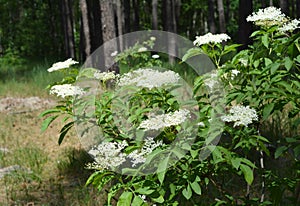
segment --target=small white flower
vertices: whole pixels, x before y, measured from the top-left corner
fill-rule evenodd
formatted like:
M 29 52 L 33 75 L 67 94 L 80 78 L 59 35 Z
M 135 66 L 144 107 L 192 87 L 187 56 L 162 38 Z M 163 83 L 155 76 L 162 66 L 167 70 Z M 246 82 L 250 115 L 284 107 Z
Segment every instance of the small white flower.
M 278 29 L 280 32 L 293 32 L 295 29 L 300 28 L 299 26 L 300 22 L 299 20 L 295 19 L 291 21 L 286 23 L 281 27 Z
M 151 41 L 155 41 L 156 39 L 156 37 L 152 36 L 150 38 Z
M 241 72 L 235 69 L 230 72 L 235 76 L 236 76 Z
M 128 158 L 130 158 L 132 163 L 132 167 L 134 167 L 137 165 L 146 161 L 147 155 L 148 155 L 154 150 L 158 147 L 164 145 L 162 141 L 160 141 L 156 142 L 153 137 L 147 137 L 144 142 L 144 144 L 141 150 L 135 150 L 129 154 L 128 153 Z
M 99 80 L 106 82 L 108 80 L 117 78 L 116 77 L 116 76 L 114 72 L 103 72 L 97 71 L 94 73 L 94 77 Z
M 83 95 L 85 93 L 83 89 L 78 86 L 74 86 L 70 84 L 64 84 L 62 85 L 56 85 L 52 86 L 50 90 L 50 94 L 56 94 L 57 96 L 61 96 L 63 98 L 68 97 L 66 96 Z
M 143 52 L 147 51 L 147 48 L 146 47 L 142 47 L 138 49 L 138 52 Z
M 154 59 L 156 59 L 160 58 L 160 56 L 156 54 L 152 55 L 153 60 Z
M 222 116 L 221 119 L 222 121 L 227 122 L 234 122 L 234 127 L 241 125 L 243 125 L 247 127 L 250 124 L 254 121 L 258 121 L 258 117 L 256 111 L 248 106 L 244 106 L 236 105 L 238 106 L 233 106 L 229 111 L 230 114 Z
M 246 67 L 247 65 L 248 67 L 248 60 L 243 58 L 242 58 L 240 59 L 239 60 L 239 61 L 242 65 Z
M 108 169 L 115 168 L 119 166 L 126 161 L 126 154 L 122 152 L 123 149 L 127 146 L 128 146 L 127 142 L 125 140 L 122 142 L 103 142 L 101 143 L 97 146 L 89 151 L 88 153 L 93 156 L 95 160 L 94 167 L 104 169 Z
M 196 40 L 193 43 L 194 45 L 199 46 L 206 44 L 214 43 L 213 44 L 221 43 L 221 42 L 229 40 L 231 38 L 226 34 L 225 33 L 217 34 L 208 33 L 202 36 L 196 36 Z
M 246 20 L 249 22 L 253 22 L 257 25 L 261 26 L 265 26 L 282 25 L 287 19 L 284 13 L 282 13 L 280 9 L 272 6 L 263 9 L 259 9 L 258 12 L 254 12 L 250 15 L 248 16 Z
M 80 63 L 71 59 L 73 58 L 70 58 L 66 60 L 66 61 L 54 63 L 51 68 L 50 68 L 46 71 L 51 72 L 64 69 L 67 68 L 68 68 L 72 65 Z
M 120 79 L 119 78 L 118 86 L 125 86 L 134 85 L 138 87 L 146 88 L 150 89 L 160 87 L 171 84 L 173 84 L 178 82 L 180 78 L 179 74 L 176 73 L 172 71 L 167 71 L 161 72 L 157 70 L 149 69 L 145 68 L 147 69 L 139 69 L 122 75 Z
M 154 116 L 149 118 L 149 119 L 142 121 L 139 127 L 140 128 L 147 130 L 158 130 L 162 128 L 167 127 L 178 125 L 184 122 L 189 118 L 190 118 L 190 111 L 186 110 L 187 109 L 184 109 L 176 111 L 174 113 L 170 113 L 159 115 Z
M 209 91 L 213 91 L 218 84 L 219 86 L 218 75 L 216 72 L 212 72 L 212 73 L 207 74 L 205 81 L 204 79 L 204 84 L 208 87 Z
M 200 122 L 196 124 L 200 127 L 205 127 L 205 126 L 204 122 Z
M 115 51 L 111 53 L 111 57 L 113 57 L 117 55 L 118 53 L 118 51 Z

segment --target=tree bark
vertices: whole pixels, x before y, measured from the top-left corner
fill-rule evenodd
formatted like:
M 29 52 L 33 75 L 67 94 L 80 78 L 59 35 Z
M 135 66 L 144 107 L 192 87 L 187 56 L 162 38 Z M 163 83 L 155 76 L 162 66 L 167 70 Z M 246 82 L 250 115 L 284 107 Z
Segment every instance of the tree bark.
M 217 0 L 218 11 L 219 15 L 219 25 L 220 33 L 225 33 L 226 31 L 226 24 L 224 10 L 223 0 Z
M 119 46 L 121 51 L 122 51 L 124 47 L 123 42 L 123 37 L 122 39 L 123 31 L 123 20 L 122 9 L 122 5 L 120 0 L 116 0 L 116 8 L 117 12 L 116 10 L 117 16 L 117 28 L 119 39 Z
M 252 24 L 246 21 L 247 16 L 249 16 L 252 12 L 253 8 L 253 4 L 252 0 L 239 0 L 239 19 L 238 38 L 238 42 L 244 45 L 240 48 L 242 49 L 246 49 L 247 47 L 251 42 L 250 38 L 249 38 L 252 32 Z
M 296 0 L 296 17 L 299 18 L 300 18 L 300 0 Z
M 65 49 L 65 55 L 68 57 L 75 58 L 75 44 L 73 26 L 73 16 L 71 4 L 71 0 L 63 0 L 61 3 L 61 8 L 63 24 L 64 35 Z
M 215 12 L 215 0 L 208 0 L 208 23 L 209 31 L 214 34 L 215 32 L 216 34 L 215 14 L 214 16 Z
M 115 19 L 114 13 L 113 10 L 113 5 L 111 1 L 109 0 L 101 0 L 100 3 L 101 10 L 102 30 L 102 34 L 104 46 L 103 51 L 103 57 L 100 57 L 102 60 L 101 64 L 105 64 L 100 66 L 103 68 L 106 68 L 106 70 L 109 70 L 113 63 L 113 59 L 111 55 L 116 51 L 118 50 L 116 41 L 110 42 L 109 44 L 105 44 L 110 40 L 111 40 L 116 37 L 116 27 L 114 19 Z
M 289 15 L 289 1 L 287 0 L 280 0 L 279 3 L 281 9 L 283 13 L 285 13 L 288 17 Z
M 124 29 L 125 33 L 129 33 L 131 30 L 130 12 L 131 10 L 130 4 L 130 0 L 124 0 L 124 21 L 125 27 Z
M 137 31 L 140 29 L 140 15 L 139 10 L 140 10 L 139 6 L 140 4 L 139 0 L 135 0 L 131 1 L 133 2 L 133 7 L 134 11 L 133 14 L 134 30 Z
M 152 29 L 154 30 L 158 30 L 158 13 L 157 8 L 158 4 L 158 0 L 152 0 Z
M 266 8 L 267 6 L 266 0 L 261 0 L 261 6 L 262 8 Z
M 88 10 L 91 10 L 89 18 L 90 18 L 90 24 L 91 44 L 91 48 L 92 52 L 96 50 L 99 46 L 103 44 L 102 37 L 102 32 L 101 13 L 101 9 L 98 0 L 87 0 L 87 2 L 92 2 L 92 4 L 90 5 Z
M 92 48 L 91 43 L 90 27 L 89 20 L 88 9 L 87 0 L 80 0 L 80 7 L 82 18 L 82 26 L 81 24 L 83 35 L 83 40 L 84 54 L 83 56 L 85 57 L 90 56 L 90 55 L 92 51 L 91 46 Z

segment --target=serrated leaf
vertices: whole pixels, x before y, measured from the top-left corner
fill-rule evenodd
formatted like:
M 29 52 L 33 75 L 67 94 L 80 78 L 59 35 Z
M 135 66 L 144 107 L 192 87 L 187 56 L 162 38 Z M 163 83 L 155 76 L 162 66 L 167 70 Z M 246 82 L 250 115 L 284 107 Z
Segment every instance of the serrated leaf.
M 45 119 L 42 123 L 41 127 L 41 131 L 44 132 L 49 126 L 59 115 L 53 115 L 55 116 L 51 116 Z
M 125 193 L 124 191 L 120 197 L 119 197 L 118 201 L 117 206 L 131 206 L 131 202 L 133 194 L 130 192 L 125 191 Z
M 138 188 L 138 189 L 134 191 L 137 193 L 145 195 L 149 195 L 153 193 L 155 190 L 151 189 L 149 188 L 151 187 L 140 187 L 142 188 Z
M 165 202 L 164 201 L 164 200 L 163 196 L 160 196 L 156 198 L 151 198 L 154 202 L 161 203 Z
M 50 109 L 45 111 L 43 111 L 40 115 L 39 113 L 39 117 L 43 117 L 48 114 L 54 113 L 58 113 L 61 111 L 58 109 Z
M 241 163 L 240 168 L 244 175 L 244 178 L 249 185 L 251 185 L 253 181 L 254 177 L 253 176 L 253 172 L 252 170 L 249 166 L 242 164 Z

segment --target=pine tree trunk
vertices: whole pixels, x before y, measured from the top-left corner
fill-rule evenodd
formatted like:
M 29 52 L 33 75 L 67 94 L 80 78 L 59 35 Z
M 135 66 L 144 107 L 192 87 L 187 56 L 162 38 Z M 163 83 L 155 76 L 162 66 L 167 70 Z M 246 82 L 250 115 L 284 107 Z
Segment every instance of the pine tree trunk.
M 119 39 L 119 46 L 121 51 L 122 51 L 124 47 L 122 35 L 123 35 L 123 20 L 122 9 L 122 5 L 120 0 L 116 0 L 116 8 L 117 12 L 116 10 L 117 16 L 117 28 Z
M 158 4 L 158 0 L 152 0 L 152 29 L 154 30 L 158 30 L 158 13 L 157 8 Z
M 113 59 L 111 55 L 116 51 L 118 51 L 117 44 L 117 42 L 115 41 L 108 44 L 105 44 L 110 40 L 111 40 L 116 37 L 116 27 L 114 19 L 113 5 L 111 1 L 109 0 L 100 0 L 101 13 L 102 27 L 102 33 L 103 41 L 104 45 L 106 45 L 103 49 L 103 53 L 104 57 L 100 57 L 102 60 L 102 64 L 105 64 L 100 67 L 105 68 L 105 70 L 109 70 L 113 64 Z
M 266 0 L 261 0 L 261 6 L 262 8 L 266 8 L 267 6 Z
M 252 32 L 252 25 L 251 23 L 246 21 L 247 16 L 248 16 L 252 13 L 253 9 L 253 4 L 252 0 L 239 0 L 239 19 L 238 38 L 238 42 L 244 45 L 240 48 L 242 49 L 246 49 L 247 47 L 251 42 L 250 38 L 249 38 Z
M 87 0 L 87 2 L 91 2 L 92 4 L 90 5 L 88 10 L 91 10 L 91 15 L 89 15 L 90 21 L 89 20 L 90 24 L 91 44 L 91 51 L 94 52 L 97 48 L 103 44 L 102 37 L 102 32 L 101 27 L 102 29 L 101 16 L 101 9 L 98 0 Z
M 129 33 L 131 30 L 130 12 L 131 10 L 130 4 L 130 0 L 124 0 L 124 21 L 125 27 L 124 29 L 125 33 Z
M 63 0 L 61 3 L 61 8 L 63 24 L 64 35 L 65 49 L 65 55 L 68 57 L 75 58 L 75 44 L 73 26 L 73 16 L 72 9 L 71 5 L 72 5 L 70 0 Z
M 214 16 L 215 12 L 215 0 L 208 0 L 208 23 L 209 31 L 214 34 L 215 32 L 216 34 L 215 14 Z
M 296 18 L 300 18 L 300 0 L 296 0 Z
M 83 39 L 84 55 L 82 55 L 86 57 L 90 56 L 91 52 L 92 52 L 91 45 L 91 40 L 90 29 L 89 20 L 88 9 L 87 0 L 80 0 L 80 7 L 82 18 L 82 26 L 81 24 L 83 35 Z
M 219 15 L 219 25 L 220 33 L 225 33 L 226 31 L 226 24 L 224 11 L 223 0 L 217 0 L 218 11 Z
M 139 30 L 140 26 L 140 15 L 139 10 L 140 10 L 139 6 L 140 4 L 139 0 L 133 0 L 133 7 L 134 11 L 133 14 L 134 30 L 137 31 Z

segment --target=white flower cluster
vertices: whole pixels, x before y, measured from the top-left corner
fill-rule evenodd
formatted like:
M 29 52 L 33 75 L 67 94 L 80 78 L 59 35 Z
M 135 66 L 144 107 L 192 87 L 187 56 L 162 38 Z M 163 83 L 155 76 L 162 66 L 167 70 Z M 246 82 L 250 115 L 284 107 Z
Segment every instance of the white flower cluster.
M 68 68 L 72 65 L 80 63 L 71 59 L 73 58 L 70 58 L 66 60 L 66 61 L 54 63 L 51 68 L 50 68 L 46 71 L 51 72 L 67 68 Z
M 121 86 L 136 85 L 134 86 L 141 87 L 151 89 L 156 87 L 160 87 L 165 85 L 177 83 L 178 82 L 180 78 L 179 74 L 176 73 L 172 71 L 167 71 L 161 72 L 156 70 L 150 69 L 146 68 L 148 69 L 140 69 L 124 74 L 119 80 L 118 85 Z
M 162 141 L 156 142 L 155 141 L 153 138 L 154 137 L 147 137 L 145 140 L 145 142 L 141 150 L 135 150 L 129 154 L 128 153 L 128 157 L 132 160 L 130 161 L 134 164 L 132 164 L 132 167 L 134 167 L 138 164 L 143 163 L 146 161 L 147 154 L 148 155 L 156 148 L 162 145 L 163 145 L 163 143 Z
M 191 117 L 190 115 L 190 111 L 186 110 L 187 109 L 184 109 L 176 111 L 173 113 L 169 113 L 155 116 L 141 122 L 140 126 L 138 127 L 147 130 L 158 130 L 165 127 L 169 127 L 173 125 L 178 125 L 184 122 L 189 118 Z
M 63 98 L 67 97 L 67 96 L 82 95 L 86 92 L 83 89 L 78 86 L 74 86 L 70 84 L 64 84 L 62 85 L 56 85 L 52 86 L 49 93 L 52 94 L 56 94 L 57 96 L 61 96 Z
M 218 78 L 218 74 L 215 72 L 211 72 L 213 73 L 208 74 L 206 79 L 204 80 L 204 84 L 208 87 L 211 92 L 215 87 L 216 86 L 219 84 Z
M 144 52 L 148 50 L 146 47 L 140 47 L 138 50 L 138 52 Z
M 221 117 L 221 120 L 225 122 L 234 122 L 234 127 L 241 125 L 243 125 L 247 127 L 250 124 L 254 121 L 258 121 L 258 117 L 256 111 L 248 106 L 235 105 L 237 106 L 233 106 L 229 111 L 230 114 Z
M 108 81 L 106 80 L 115 79 L 116 77 L 116 76 L 114 72 L 104 72 L 96 71 L 94 74 L 94 76 L 95 78 L 104 82 Z
M 278 29 L 280 32 L 293 32 L 295 29 L 300 28 L 299 26 L 300 22 L 299 20 L 295 19 L 291 21 L 286 23 L 281 27 Z
M 193 43 L 194 45 L 199 46 L 206 44 L 210 44 L 211 43 L 215 44 L 220 43 L 223 41 L 226 41 L 230 39 L 230 37 L 226 34 L 224 33 L 220 34 L 216 34 L 208 33 L 202 36 L 196 36 L 196 40 Z
M 90 150 L 88 153 L 94 157 L 97 167 L 97 168 L 106 169 L 116 168 L 126 161 L 126 154 L 122 152 L 123 149 L 127 146 L 128 146 L 127 142 L 124 140 L 124 141 L 119 143 L 117 142 L 103 142 L 96 147 Z
M 253 22 L 257 25 L 261 26 L 265 26 L 282 25 L 285 21 L 286 23 L 287 19 L 284 13 L 282 13 L 280 9 L 272 6 L 263 9 L 259 9 L 258 12 L 253 12 L 252 14 L 248 16 L 246 20 L 249 22 Z

